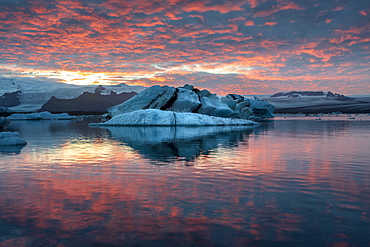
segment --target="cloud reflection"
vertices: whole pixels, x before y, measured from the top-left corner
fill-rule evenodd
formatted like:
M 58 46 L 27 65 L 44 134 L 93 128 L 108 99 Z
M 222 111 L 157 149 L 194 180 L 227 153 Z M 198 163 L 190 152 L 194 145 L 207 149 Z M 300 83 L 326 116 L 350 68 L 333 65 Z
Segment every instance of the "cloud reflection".
M 356 121 L 343 123 L 339 121 L 315 121 L 299 124 L 288 120 L 264 121 L 256 129 L 232 128 L 139 128 L 117 127 L 106 130 L 101 128 L 87 128 L 87 122 L 67 121 L 18 122 L 13 125 L 29 143 L 19 156 L 0 156 L 0 218 L 1 244 L 7 246 L 71 246 L 83 245 L 97 246 L 108 245 L 128 246 L 132 245 L 183 246 L 238 246 L 305 245 L 324 246 L 329 244 L 341 246 L 365 246 L 368 242 L 366 231 L 369 224 L 369 173 L 368 140 L 369 134 L 368 121 Z M 167 143 L 185 152 L 181 154 L 161 147 Z M 173 159 L 171 166 L 152 166 L 153 162 L 161 163 Z M 194 155 L 199 155 L 188 167 L 179 159 L 194 159 Z M 191 144 L 209 153 L 204 155 L 198 150 L 187 147 Z M 163 149 L 164 157 L 157 157 Z

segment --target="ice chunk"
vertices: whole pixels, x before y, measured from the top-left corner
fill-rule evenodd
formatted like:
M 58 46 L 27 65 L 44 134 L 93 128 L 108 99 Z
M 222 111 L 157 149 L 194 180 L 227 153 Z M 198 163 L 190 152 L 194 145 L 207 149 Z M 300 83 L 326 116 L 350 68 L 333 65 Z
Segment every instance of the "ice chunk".
M 0 146 L 6 146 L 21 145 L 25 145 L 28 143 L 20 137 L 20 133 L 18 132 L 0 132 Z
M 10 120 L 4 117 L 0 117 L 0 128 L 4 127 L 10 124 Z
M 32 113 L 16 113 L 9 116 L 8 119 L 13 120 L 69 120 L 77 117 L 73 116 L 72 116 L 67 113 L 53 114 L 49 112 L 45 111 L 46 112 Z

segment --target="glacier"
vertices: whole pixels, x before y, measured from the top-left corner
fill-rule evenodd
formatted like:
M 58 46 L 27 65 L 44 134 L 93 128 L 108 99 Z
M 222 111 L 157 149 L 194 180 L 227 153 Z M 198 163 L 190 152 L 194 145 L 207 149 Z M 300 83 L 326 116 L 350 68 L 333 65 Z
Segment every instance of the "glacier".
M 139 110 L 121 114 L 115 116 L 109 120 L 105 122 L 101 123 L 93 123 L 89 126 L 216 126 L 239 125 L 259 125 L 255 122 L 250 120 L 243 119 L 229 118 L 225 118 L 206 115 L 202 114 L 185 112 L 165 111 L 157 109 L 148 109 L 144 110 Z
M 37 112 L 53 96 L 59 99 L 72 99 L 76 98 L 85 92 L 94 93 L 98 86 L 96 85 L 77 85 L 64 83 L 48 78 L 34 78 L 8 77 L 0 76 L 0 98 L 7 94 L 16 93 L 17 101 L 20 101 L 11 106 L 7 106 L 12 112 Z M 138 86 L 131 86 L 124 84 L 120 84 L 116 85 L 106 85 L 101 92 L 102 95 L 108 95 L 112 92 L 119 94 L 123 92 L 139 92 L 145 89 L 144 87 Z
M 306 114 L 329 113 L 337 112 L 346 113 L 370 113 L 370 95 L 364 95 L 363 96 L 357 95 L 345 96 L 337 93 L 333 93 L 329 91 L 326 93 L 322 91 L 291 91 L 289 92 L 281 92 L 268 96 L 262 96 L 261 98 L 275 106 L 275 113 L 302 113 Z
M 274 106 L 266 101 L 261 100 L 256 97 L 253 99 L 247 99 L 240 95 L 233 94 L 229 94 L 224 97 L 219 97 L 215 94 L 210 93 L 208 90 L 200 90 L 191 85 L 186 84 L 185 86 L 176 88 L 169 86 L 161 86 L 157 85 L 146 89 L 125 102 L 121 104 L 108 108 L 109 116 L 112 117 L 125 113 L 146 109 L 155 109 L 167 111 L 180 112 L 199 113 L 199 114 L 226 118 L 241 119 L 273 118 Z

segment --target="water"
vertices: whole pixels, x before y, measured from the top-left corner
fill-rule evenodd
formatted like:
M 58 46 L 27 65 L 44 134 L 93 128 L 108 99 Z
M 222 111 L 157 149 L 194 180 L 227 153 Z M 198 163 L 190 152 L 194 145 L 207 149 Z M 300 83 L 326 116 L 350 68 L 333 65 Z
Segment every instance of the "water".
M 20 121 L 12 123 L 10 130 L 19 131 L 28 144 L 22 148 L 14 149 L 0 147 L 0 246 L 342 246 L 370 246 L 370 157 L 369 153 L 370 135 L 370 116 L 357 116 L 353 119 L 343 116 L 322 118 L 299 117 L 277 118 L 273 121 L 263 121 L 259 127 L 249 128 L 213 127 L 199 128 L 143 127 L 88 128 L 88 121 Z

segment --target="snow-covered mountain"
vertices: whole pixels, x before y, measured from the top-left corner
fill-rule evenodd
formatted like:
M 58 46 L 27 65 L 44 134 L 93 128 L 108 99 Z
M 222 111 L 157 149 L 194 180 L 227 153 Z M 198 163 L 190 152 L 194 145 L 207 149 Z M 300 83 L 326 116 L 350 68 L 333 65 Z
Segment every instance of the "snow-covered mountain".
M 320 91 L 291 91 L 289 92 L 282 92 L 276 93 L 270 96 L 271 97 L 277 97 L 281 98 L 286 97 L 298 98 L 303 97 L 329 97 L 342 98 L 342 99 L 346 98 L 351 99 L 343 95 L 335 93 L 333 93 L 330 91 L 326 92 Z
M 53 96 L 59 99 L 71 99 L 76 98 L 85 92 L 94 93 L 98 85 L 87 85 L 83 86 L 63 83 L 47 78 L 35 78 L 13 77 L 0 77 L 0 107 L 2 101 L 7 103 L 6 107 L 15 112 L 33 112 L 37 111 Z M 100 91 L 102 95 L 110 95 L 112 91 L 118 94 L 124 92 L 139 92 L 145 89 L 144 87 L 136 86 L 131 86 L 124 84 L 117 85 L 110 85 L 104 86 L 104 90 Z
M 266 96 L 260 98 L 274 105 L 275 107 L 275 113 L 330 113 L 334 112 L 351 113 L 370 113 L 370 96 L 346 96 L 337 93 L 318 91 L 292 91 L 288 92 L 281 92 L 268 96 Z

